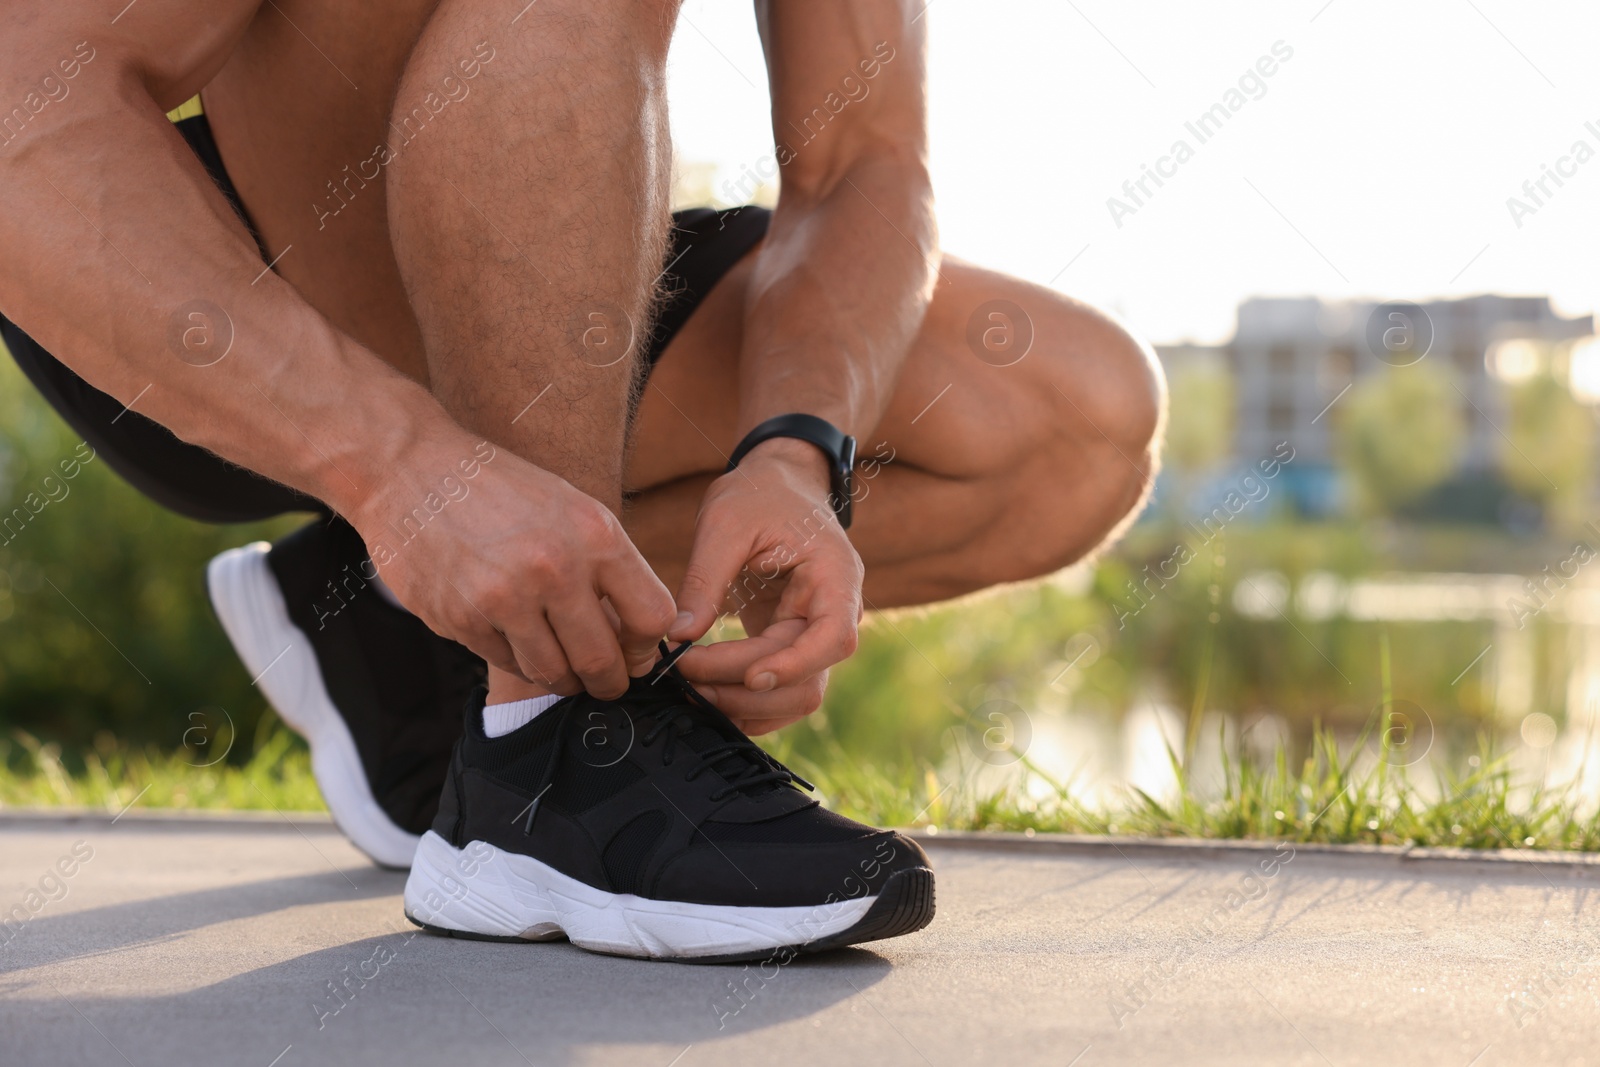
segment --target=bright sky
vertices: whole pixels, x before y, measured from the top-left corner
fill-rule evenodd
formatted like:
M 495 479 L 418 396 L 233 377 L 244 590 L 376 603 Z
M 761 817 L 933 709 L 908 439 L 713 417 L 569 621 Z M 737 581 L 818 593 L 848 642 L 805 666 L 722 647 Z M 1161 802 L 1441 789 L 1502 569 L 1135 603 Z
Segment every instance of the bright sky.
M 1565 314 L 1596 311 L 1600 296 L 1600 64 L 1594 63 L 1600 4 L 1500 0 L 1264 0 L 1223 4 L 1097 0 L 933 0 L 929 6 L 932 168 L 945 250 L 1114 309 L 1152 341 L 1226 339 L 1236 303 L 1253 294 L 1414 299 L 1499 292 L 1551 295 Z M 719 164 L 729 176 L 772 151 L 765 75 L 751 5 L 740 0 L 688 0 L 671 57 L 672 119 L 681 159 Z M 1293 53 L 1205 144 L 1186 129 L 1280 41 Z M 1161 164 L 1172 176 L 1117 226 L 1106 205 L 1147 164 L 1154 167 L 1181 137 L 1193 158 Z M 1547 177 L 1541 206 L 1522 193 L 1523 182 L 1540 180 L 1545 165 L 1567 171 L 1560 187 Z M 1534 209 L 1516 223 L 1506 203 L 1514 195 Z M 1571 156 L 1580 139 L 1595 156 Z

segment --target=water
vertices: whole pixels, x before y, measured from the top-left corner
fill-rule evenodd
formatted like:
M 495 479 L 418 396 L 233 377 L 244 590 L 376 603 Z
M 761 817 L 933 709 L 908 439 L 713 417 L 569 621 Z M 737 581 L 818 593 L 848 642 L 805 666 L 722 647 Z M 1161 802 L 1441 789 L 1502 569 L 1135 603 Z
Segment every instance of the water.
M 1579 800 L 1600 805 L 1600 581 L 1530 584 L 1529 578 L 1508 574 L 1422 573 L 1384 574 L 1349 580 L 1317 570 L 1292 581 L 1275 570 L 1242 574 L 1224 599 L 1237 615 L 1273 629 L 1289 629 L 1313 644 L 1318 625 L 1339 621 L 1389 636 L 1454 625 L 1460 651 L 1448 662 L 1399 664 L 1391 704 L 1372 706 L 1392 742 L 1391 764 L 1405 765 L 1409 782 L 1424 796 L 1437 792 L 1441 773 L 1465 774 L 1480 733 L 1487 732 L 1526 792 L 1534 785 L 1570 789 Z M 1169 690 L 1167 665 L 1151 660 L 1137 667 L 1145 681 L 1125 705 L 1109 714 L 1072 684 L 1103 650 L 1099 642 L 1068 640 L 1061 669 L 1028 708 L 1027 759 L 1056 780 L 1068 782 L 1075 799 L 1090 806 L 1113 806 L 1135 787 L 1164 802 L 1178 791 L 1168 749 L 1183 753 L 1189 712 Z M 1298 723 L 1270 707 L 1228 708 L 1229 693 L 1218 692 L 1202 718 L 1189 768 L 1192 790 L 1202 797 L 1221 792 L 1224 756 L 1269 761 L 1279 746 L 1293 743 Z M 1379 745 L 1374 733 L 1356 766 L 1375 762 Z M 1020 773 L 1001 759 L 982 776 L 998 781 L 1001 772 Z M 1469 694 L 1485 706 L 1468 715 L 1461 704 Z M 1345 745 L 1356 742 L 1358 728 L 1336 730 Z M 1425 692 L 1444 694 L 1413 699 L 1403 677 Z M 1049 788 L 1036 780 L 1029 787 L 1042 797 Z M 1374 677 L 1359 680 L 1376 692 L 1382 689 Z

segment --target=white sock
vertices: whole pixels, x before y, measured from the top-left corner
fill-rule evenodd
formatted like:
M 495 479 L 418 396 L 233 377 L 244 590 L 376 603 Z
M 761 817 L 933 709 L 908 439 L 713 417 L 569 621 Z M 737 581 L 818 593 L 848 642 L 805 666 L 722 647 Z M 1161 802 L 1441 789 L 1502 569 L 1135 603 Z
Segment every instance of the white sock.
M 487 737 L 494 738 L 506 735 L 527 724 L 562 698 L 553 694 L 544 696 L 485 706 L 483 710 L 483 729 Z

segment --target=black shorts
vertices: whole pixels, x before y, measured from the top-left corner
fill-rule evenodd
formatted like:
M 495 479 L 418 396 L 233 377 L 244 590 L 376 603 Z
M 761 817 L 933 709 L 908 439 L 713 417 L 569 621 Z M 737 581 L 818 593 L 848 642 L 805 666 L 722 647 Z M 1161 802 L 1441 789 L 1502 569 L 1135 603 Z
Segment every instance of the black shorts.
M 324 503 L 231 463 L 198 446 L 183 442 L 167 429 L 92 386 L 11 323 L 0 316 L 0 334 L 22 371 L 70 426 L 123 478 L 161 505 L 193 519 L 218 523 L 254 521 L 293 511 L 329 512 Z M 724 274 L 764 237 L 771 215 L 765 208 L 751 206 L 726 210 L 698 208 L 675 213 L 663 285 L 665 293 L 646 355 L 652 367 L 673 337 Z M 249 218 L 224 168 L 205 115 L 195 115 L 175 123 L 247 227 Z

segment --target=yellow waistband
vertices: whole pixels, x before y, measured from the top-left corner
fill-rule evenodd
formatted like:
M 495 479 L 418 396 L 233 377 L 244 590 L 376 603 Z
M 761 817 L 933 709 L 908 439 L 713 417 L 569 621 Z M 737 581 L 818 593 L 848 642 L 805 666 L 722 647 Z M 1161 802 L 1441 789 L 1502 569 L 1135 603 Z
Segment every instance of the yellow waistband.
M 175 123 L 185 119 L 203 115 L 204 111 L 200 96 L 196 95 L 176 109 L 166 113 L 169 120 Z

